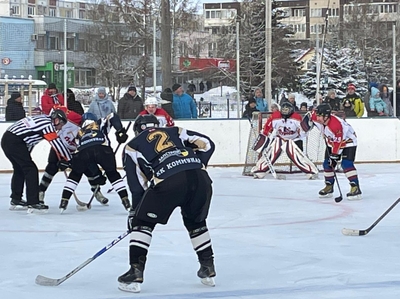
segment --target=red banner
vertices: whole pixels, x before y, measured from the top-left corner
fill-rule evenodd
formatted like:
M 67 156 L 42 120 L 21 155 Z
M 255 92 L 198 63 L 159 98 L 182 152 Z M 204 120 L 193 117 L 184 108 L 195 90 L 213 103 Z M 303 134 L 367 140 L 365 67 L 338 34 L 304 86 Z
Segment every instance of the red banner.
M 236 67 L 236 60 L 232 59 L 212 58 L 190 58 L 180 57 L 179 62 L 179 68 L 181 71 L 196 70 L 203 70 L 213 68 L 222 68 L 226 70 L 231 72 L 235 71 Z

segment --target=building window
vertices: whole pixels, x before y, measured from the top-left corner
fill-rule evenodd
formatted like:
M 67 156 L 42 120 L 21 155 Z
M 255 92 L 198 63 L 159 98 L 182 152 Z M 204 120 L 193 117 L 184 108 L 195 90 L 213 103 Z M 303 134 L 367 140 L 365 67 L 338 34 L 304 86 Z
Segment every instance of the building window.
M 95 85 L 94 78 L 94 70 L 88 69 L 75 69 L 74 73 L 75 77 L 75 82 L 74 86 L 85 87 L 91 86 Z M 86 98 L 81 99 L 81 100 L 84 104 L 88 104 L 89 96 L 86 100 Z
M 86 19 L 86 12 L 83 10 L 79 10 L 79 19 Z
M 75 49 L 75 38 L 73 37 L 71 38 L 67 38 L 67 50 L 69 50 L 74 51 Z
M 339 16 L 339 9 L 337 8 L 332 8 L 334 9 L 329 9 L 329 11 L 328 15 L 331 16 Z
M 305 32 L 306 26 L 305 24 L 294 24 L 296 25 L 292 25 L 293 30 L 296 32 Z
M 36 49 L 45 49 L 45 36 L 43 35 L 38 35 L 38 40 L 36 42 Z
M 310 17 L 322 17 L 322 9 L 320 8 L 316 9 L 311 9 L 311 13 Z
M 28 0 L 28 3 L 31 4 L 36 4 L 36 1 L 34 0 Z
M 56 0 L 49 0 L 49 6 L 56 6 Z
M 59 48 L 59 44 L 58 37 L 49 37 L 49 43 L 48 48 L 51 50 L 58 50 Z
M 13 15 L 20 15 L 20 7 L 17 5 L 12 5 L 11 8 Z
M 28 15 L 35 15 L 35 6 L 28 6 Z
M 380 13 L 393 13 L 397 12 L 397 4 L 388 4 L 384 5 L 380 5 Z
M 54 8 L 49 8 L 49 16 L 54 17 L 56 17 L 56 9 Z
M 214 19 L 216 16 L 216 12 L 215 11 L 211 11 L 211 17 L 210 18 Z
M 305 15 L 305 9 L 294 9 L 293 12 L 293 17 L 304 17 Z
M 209 19 L 210 17 L 210 11 L 206 11 L 206 19 Z
M 66 12 L 64 13 L 66 13 L 65 17 L 68 18 L 73 18 L 73 11 L 71 10 L 66 10 Z

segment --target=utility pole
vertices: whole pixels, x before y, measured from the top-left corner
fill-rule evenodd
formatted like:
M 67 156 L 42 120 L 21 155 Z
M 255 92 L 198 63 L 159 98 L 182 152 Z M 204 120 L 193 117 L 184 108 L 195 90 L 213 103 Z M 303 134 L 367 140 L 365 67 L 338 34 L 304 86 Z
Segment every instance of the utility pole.
M 268 108 L 270 111 L 272 103 L 271 81 L 272 65 L 271 67 L 272 53 L 271 54 L 272 48 L 272 19 L 271 14 L 272 8 L 272 4 L 271 0 L 266 0 L 265 3 L 265 93 L 264 97 L 268 100 Z

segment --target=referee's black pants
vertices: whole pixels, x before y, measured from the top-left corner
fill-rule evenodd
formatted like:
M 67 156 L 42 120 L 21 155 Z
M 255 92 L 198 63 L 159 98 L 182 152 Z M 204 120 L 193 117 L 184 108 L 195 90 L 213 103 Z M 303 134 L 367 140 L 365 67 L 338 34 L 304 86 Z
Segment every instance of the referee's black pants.
M 38 168 L 32 159 L 26 143 L 19 137 L 7 131 L 3 135 L 1 142 L 1 146 L 6 156 L 12 164 L 13 168 L 13 173 L 11 181 L 11 191 L 12 189 L 11 197 L 12 199 L 21 200 L 23 196 L 23 191 L 24 183 L 26 183 L 26 195 L 27 203 L 31 205 L 39 203 L 39 199 L 38 195 L 39 189 L 39 179 Z

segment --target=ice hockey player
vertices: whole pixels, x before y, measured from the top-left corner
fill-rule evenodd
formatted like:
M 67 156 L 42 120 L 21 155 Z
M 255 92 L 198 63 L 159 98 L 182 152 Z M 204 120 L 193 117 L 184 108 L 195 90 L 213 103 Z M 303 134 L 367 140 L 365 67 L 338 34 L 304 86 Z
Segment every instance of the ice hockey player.
M 58 109 L 63 110 L 67 117 L 68 121 L 57 133 L 66 147 L 69 149 L 71 154 L 75 153 L 77 146 L 75 140 L 75 138 L 80 128 L 82 117 L 78 113 L 69 110 L 63 106 L 59 106 Z M 61 167 L 62 172 L 66 169 L 59 162 L 59 158 L 55 150 L 51 147 L 48 158 L 48 163 L 39 185 L 39 201 L 44 203 L 45 193 L 59 169 Z M 101 193 L 100 185 L 105 184 L 106 179 L 96 164 L 93 164 L 85 173 L 91 186 L 92 193 L 95 191 L 95 197 L 101 204 L 105 205 L 108 203 L 108 199 Z
M 129 210 L 131 206 L 128 196 L 125 184 L 117 170 L 116 162 L 114 152 L 110 145 L 108 134 L 111 128 L 114 127 L 116 131 L 116 138 L 118 143 L 124 143 L 128 137 L 126 130 L 122 125 L 121 121 L 118 115 L 113 113 L 104 118 L 98 119 L 96 115 L 88 112 L 82 115 L 83 122 L 77 136 L 77 147 L 78 151 L 74 156 L 72 163 L 72 168 L 62 193 L 62 198 L 59 207 L 62 213 L 67 207 L 69 199 L 79 183 L 83 174 L 90 169 L 93 164 L 99 164 L 104 170 L 108 179 L 111 183 L 114 190 L 116 190 L 121 199 L 123 205 L 126 210 Z
M 159 121 L 159 126 L 162 127 L 166 126 L 167 127 L 171 127 L 175 125 L 173 120 L 169 114 L 162 108 L 158 108 L 158 100 L 154 97 L 148 97 L 145 101 L 144 105 L 145 109 L 138 114 L 141 115 L 147 115 L 151 114 L 156 116 L 156 117 Z
M 178 127 L 158 127 L 158 119 L 153 115 L 144 115 L 137 118 L 134 125 L 134 130 L 137 136 L 125 145 L 123 163 L 127 174 L 127 178 L 132 197 L 133 208 L 128 218 L 128 228 L 131 233 L 129 256 L 130 269 L 118 278 L 120 290 L 131 292 L 140 292 L 140 285 L 143 281 L 143 275 L 154 228 L 158 224 L 166 224 L 170 216 L 176 207 L 180 206 L 184 225 L 188 232 L 194 249 L 198 257 L 200 268 L 197 273 L 203 284 L 214 286 L 215 271 L 212 245 L 206 222 L 212 195 L 212 182 L 205 168 L 216 147 L 210 138 L 197 132 L 191 131 Z
M 304 133 L 301 129 L 300 123 L 302 118 L 298 113 L 294 111 L 294 106 L 289 102 L 284 102 L 281 106 L 280 111 L 274 111 L 264 126 L 262 134 L 260 134 L 253 147 L 254 150 L 262 154 L 260 158 L 252 169 L 251 171 L 255 178 L 264 178 L 269 168 L 269 164 L 273 165 L 279 157 L 283 151 L 285 151 L 289 159 L 303 172 L 307 174 L 308 178 L 315 179 L 318 175 L 318 169 L 303 152 L 303 143 Z M 275 131 L 276 133 L 276 137 L 273 136 Z
M 71 159 L 71 155 L 68 149 L 57 135 L 56 130 L 60 130 L 67 122 L 67 118 L 65 114 L 62 110 L 54 110 L 50 116 L 45 115 L 31 116 L 21 119 L 9 127 L 2 137 L 1 144 L 3 151 L 12 164 L 14 170 L 11 181 L 11 205 L 10 209 L 24 209 L 28 208 L 28 213 L 41 212 L 48 212 L 48 206 L 39 202 L 39 178 L 38 169 L 31 157 L 31 152 L 36 144 L 43 140 L 46 139 L 55 150 L 62 161 L 66 162 Z M 23 190 L 24 184 L 26 184 L 26 195 L 27 201 L 22 200 Z
M 326 197 L 332 197 L 334 189 L 334 184 L 335 180 L 334 175 L 334 168 L 341 159 L 341 166 L 350 184 L 350 191 L 347 195 L 348 200 L 354 200 L 361 199 L 361 193 L 356 167 L 355 169 L 354 163 L 357 146 L 357 139 L 356 134 L 352 126 L 342 119 L 336 116 L 331 114 L 331 107 L 327 104 L 321 104 L 311 113 L 306 114 L 303 119 L 301 124 L 304 131 L 310 131 L 314 124 L 319 128 L 324 135 L 327 145 L 328 146 L 323 164 L 325 180 L 325 188 L 319 191 L 319 195 L 321 198 Z

